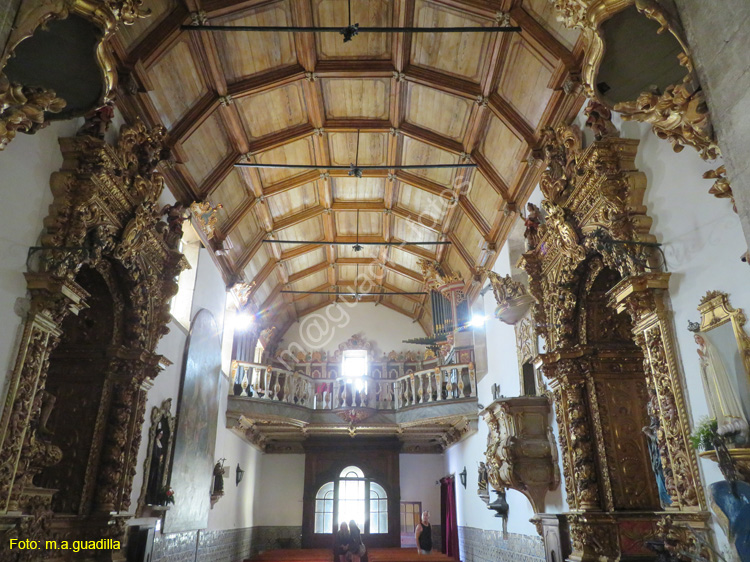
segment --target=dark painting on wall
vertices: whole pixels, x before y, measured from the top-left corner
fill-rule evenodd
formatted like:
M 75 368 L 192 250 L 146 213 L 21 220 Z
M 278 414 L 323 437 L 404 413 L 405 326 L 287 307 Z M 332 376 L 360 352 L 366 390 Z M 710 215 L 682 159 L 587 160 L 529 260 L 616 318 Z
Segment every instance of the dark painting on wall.
M 214 461 L 214 453 L 220 397 L 221 355 L 221 344 L 217 325 L 212 313 L 203 308 L 194 317 L 186 346 L 183 367 L 171 479 L 170 485 L 174 491 L 175 503 L 165 517 L 164 532 L 169 533 L 207 528 Z

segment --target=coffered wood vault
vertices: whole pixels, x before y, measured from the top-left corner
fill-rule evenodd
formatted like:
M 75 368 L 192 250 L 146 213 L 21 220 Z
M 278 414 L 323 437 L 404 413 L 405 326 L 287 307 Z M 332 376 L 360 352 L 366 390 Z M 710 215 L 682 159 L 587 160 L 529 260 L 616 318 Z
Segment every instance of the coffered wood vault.
M 351 0 L 352 20 L 361 26 L 494 27 L 508 14 L 521 33 L 363 34 L 344 44 L 340 35 L 313 33 L 181 31 L 184 24 L 271 26 L 346 26 L 347 0 L 145 0 L 153 15 L 122 31 L 112 40 L 116 55 L 128 74 L 121 78 L 120 105 L 128 118 L 141 117 L 148 125 L 164 124 L 176 159 L 164 169 L 168 185 L 180 201 L 204 200 L 223 205 L 211 248 L 231 247 L 226 255 L 214 256 L 228 284 L 243 280 L 254 283 L 250 301 L 282 335 L 293 321 L 332 302 L 333 295 L 291 295 L 281 290 L 351 290 L 357 266 L 385 291 L 421 291 L 426 285 L 417 263 L 419 257 L 439 261 L 446 269 L 463 275 L 470 299 L 477 295 L 483 276 L 477 268 L 491 266 L 521 208 L 538 181 L 545 129 L 573 117 L 583 102 L 578 84 L 582 51 L 577 33 L 559 25 L 549 0 Z M 348 165 L 355 161 L 359 133 L 359 165 L 450 164 L 476 162 L 477 169 L 367 170 L 361 180 L 347 176 L 346 170 L 253 169 L 235 167 L 236 163 Z M 425 296 L 362 296 L 394 309 L 431 330 L 429 302 Z M 355 241 L 358 208 L 360 241 L 451 241 L 447 246 L 367 247 L 356 253 L 346 246 L 329 246 L 325 241 Z M 321 246 L 262 244 L 269 237 L 281 240 L 321 240 Z

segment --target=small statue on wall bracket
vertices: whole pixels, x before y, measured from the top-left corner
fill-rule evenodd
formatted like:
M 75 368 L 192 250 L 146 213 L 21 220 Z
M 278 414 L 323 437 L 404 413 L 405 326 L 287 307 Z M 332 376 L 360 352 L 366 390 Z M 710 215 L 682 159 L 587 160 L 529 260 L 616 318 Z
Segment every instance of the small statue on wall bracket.
M 501 398 L 500 389 L 500 385 L 496 383 L 494 383 L 491 387 L 492 398 L 494 402 L 495 401 Z
M 488 473 L 487 468 L 485 462 L 480 461 L 478 468 L 478 486 L 477 493 L 480 498 L 486 503 L 484 504 L 489 504 L 488 477 Z
M 540 227 L 542 223 L 542 214 L 540 208 L 532 203 L 527 203 L 527 213 L 524 218 L 523 216 L 525 229 L 524 235 L 525 241 L 525 250 L 528 251 L 533 250 L 538 245 L 540 236 Z
M 224 463 L 226 459 L 222 457 L 215 465 L 213 471 L 213 484 L 211 492 L 211 509 L 215 504 L 224 494 L 224 478 L 226 470 Z

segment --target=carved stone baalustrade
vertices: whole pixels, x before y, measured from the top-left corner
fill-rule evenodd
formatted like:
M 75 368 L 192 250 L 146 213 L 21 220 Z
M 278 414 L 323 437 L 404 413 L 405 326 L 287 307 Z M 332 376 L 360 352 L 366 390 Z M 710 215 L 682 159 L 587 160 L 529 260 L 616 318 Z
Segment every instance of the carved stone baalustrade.
M 554 398 L 567 497 L 574 513 L 567 516 L 574 548 L 572 560 L 614 559 L 643 549 L 643 540 L 637 545 L 624 539 L 624 528 L 644 526 L 639 536 L 649 536 L 644 527 L 655 528 L 661 512 L 657 483 L 660 477 L 671 499 L 670 509 L 687 525 L 700 529 L 708 516 L 695 453 L 688 442 L 689 426 L 681 374 L 666 304 L 669 274 L 660 271 L 661 261 L 649 230 L 651 222 L 642 203 L 646 177 L 636 170 L 634 163 L 638 141 L 606 137 L 583 150 L 578 130 L 562 127 L 556 130 L 546 149 L 549 164 L 540 181 L 545 197 L 546 223 L 541 227 L 538 245 L 523 255 L 520 264 L 529 274 L 531 292 L 537 300 L 533 310 L 536 332 L 544 338 L 546 352 L 538 357 Z M 660 459 L 651 459 L 644 427 L 652 429 Z
M 489 482 L 496 490 L 510 488 L 520 491 L 528 498 L 536 512 L 544 512 L 544 499 L 547 492 L 556 489 L 560 483 L 560 476 L 557 464 L 557 451 L 548 421 L 550 410 L 549 400 L 545 397 L 515 397 L 496 400 L 480 412 L 489 428 L 486 462 Z
M 108 538 L 123 541 L 146 402 L 146 390 L 167 360 L 154 352 L 159 339 L 168 331 L 169 300 L 176 292 L 175 276 L 188 264 L 180 253 L 166 245 L 155 204 L 165 184 L 155 168 L 165 155 L 163 130 L 148 130 L 141 124 L 122 128 L 117 146 L 89 136 L 60 139 L 65 164 L 51 177 L 53 200 L 40 247 L 31 249 L 26 279 L 31 300 L 0 426 L 0 523 L 9 530 L 1 538 L 62 538 L 69 540 Z M 1 559 L 17 560 L 21 553 L 2 549 Z M 61 420 L 54 428 L 45 427 L 50 411 Z M 112 559 L 123 559 L 120 551 L 107 554 Z M 89 305 L 96 314 L 86 317 Z M 87 439 L 75 441 L 84 431 Z
M 473 363 L 449 365 L 409 373 L 397 378 L 376 379 L 371 377 L 363 377 L 354 382 L 346 378 L 313 378 L 301 373 L 251 363 L 235 362 L 235 369 L 245 369 L 249 374 L 251 392 L 229 397 L 227 409 L 227 427 L 234 430 L 249 442 L 266 452 L 302 452 L 302 443 L 307 437 L 319 435 L 397 435 L 403 443 L 404 451 L 429 453 L 443 451 L 449 446 L 474 432 L 477 424 L 477 404 L 476 377 Z

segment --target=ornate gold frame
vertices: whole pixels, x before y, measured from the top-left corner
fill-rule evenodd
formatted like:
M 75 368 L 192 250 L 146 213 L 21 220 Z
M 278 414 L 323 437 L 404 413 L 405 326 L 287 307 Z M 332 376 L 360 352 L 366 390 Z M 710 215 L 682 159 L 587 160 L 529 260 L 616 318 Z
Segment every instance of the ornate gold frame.
M 122 127 L 116 146 L 86 135 L 60 139 L 64 161 L 61 171 L 53 173 L 50 183 L 54 197 L 39 247 L 31 249 L 26 276 L 30 302 L 0 424 L 0 528 L 11 529 L 1 538 L 86 540 L 94 536 L 119 540 L 124 547 L 130 499 L 146 406 L 146 393 L 154 378 L 169 361 L 155 352 L 158 341 L 168 330 L 170 298 L 177 292 L 176 276 L 188 265 L 182 254 L 167 245 L 156 204 L 164 187 L 162 175 L 154 169 L 168 154 L 164 145 L 165 131 L 161 128 L 149 130 L 141 123 Z M 63 336 L 64 318 L 85 308 L 88 295 L 75 281 L 84 264 L 100 272 L 113 291 L 116 322 L 114 341 L 119 343 L 107 349 L 106 391 L 101 394 L 100 415 L 96 428 L 92 454 L 100 455 L 100 463 L 88 465 L 85 476 L 85 495 L 78 517 L 55 517 L 50 508 L 53 491 L 33 486 L 32 477 L 59 462 L 63 452 L 37 431 L 51 354 Z M 5 558 L 16 560 L 19 551 L 11 551 Z
M 636 100 L 618 104 L 613 108 L 626 120 L 635 120 L 651 124 L 656 135 L 669 141 L 677 152 L 686 144 L 696 149 L 704 159 L 715 159 L 720 152 L 711 123 L 705 98 L 692 64 L 691 53 L 678 15 L 671 6 L 657 0 L 553 0 L 560 19 L 567 27 L 581 29 L 583 33 L 584 51 L 581 78 L 586 96 L 596 100 L 608 107 L 612 106 L 598 94 L 596 89 L 597 77 L 606 47 L 601 32 L 602 24 L 616 14 L 633 5 L 644 16 L 657 22 L 660 26 L 659 32 L 666 31 L 673 35 L 683 50 L 678 62 L 687 68 L 687 75 L 682 83 L 670 86 L 662 93 L 643 92 Z
M 54 91 L 40 88 L 31 88 L 18 84 L 10 84 L 2 71 L 20 43 L 34 34 L 37 29 L 56 19 L 65 19 L 72 15 L 80 16 L 93 24 L 101 30 L 102 36 L 96 47 L 96 57 L 101 71 L 103 86 L 99 106 L 114 100 L 117 86 L 116 62 L 108 43 L 109 38 L 115 33 L 119 24 L 132 25 L 137 19 L 148 17 L 151 11 L 142 9 L 143 0 L 50 0 L 43 2 L 31 0 L 22 0 L 11 33 L 0 58 L 0 152 L 13 139 L 18 131 L 30 134 L 43 127 L 46 121 L 44 112 L 57 113 L 65 107 L 65 101 L 57 97 Z
M 622 387 L 633 404 L 647 404 L 646 389 L 654 392 L 653 410 L 659 421 L 658 446 L 675 520 L 703 532 L 708 515 L 697 459 L 689 441 L 690 425 L 684 394 L 684 385 L 667 305 L 669 273 L 661 271 L 654 237 L 649 233 L 651 222 L 643 203 L 647 177 L 634 166 L 639 140 L 606 137 L 583 149 L 580 131 L 572 127 L 559 127 L 544 141 L 548 166 L 539 182 L 545 198 L 546 223 L 540 227 L 538 246 L 522 255 L 519 265 L 529 274 L 531 294 L 538 299 L 533 311 L 537 333 L 545 339 L 545 353 L 538 357 L 554 398 L 565 484 L 569 506 L 578 515 L 568 516 L 574 548 L 573 560 L 633 555 L 620 549 L 626 534 L 634 524 L 626 511 L 617 510 L 613 497 L 628 497 L 627 485 L 638 486 L 638 482 L 628 483 L 624 475 L 613 481 L 610 476 L 618 467 L 604 447 L 604 439 L 613 429 L 605 424 L 617 413 L 608 412 L 598 386 L 603 379 L 593 377 L 592 373 L 620 373 L 610 380 L 634 378 L 637 372 L 645 373 L 645 382 Z M 578 290 L 586 291 L 605 267 L 618 273 L 621 279 L 606 295 L 611 314 L 627 312 L 632 319 L 632 337 L 640 350 L 602 356 L 576 318 L 579 309 Z M 638 520 L 640 537 L 657 534 L 661 514 L 656 510 Z M 646 446 L 638 425 L 632 438 Z
M 147 452 L 143 467 L 143 481 L 140 496 L 138 500 L 137 515 L 141 516 L 146 506 L 147 491 L 154 443 L 159 425 L 164 418 L 166 417 L 170 432 L 170 436 L 165 448 L 165 455 L 166 463 L 161 485 L 166 487 L 169 482 L 172 456 L 171 455 L 176 427 L 176 416 L 172 415 L 171 411 L 172 405 L 172 398 L 168 398 L 162 402 L 161 406 L 157 407 L 153 407 L 151 415 L 151 426 L 149 430 L 149 437 L 147 445 Z

